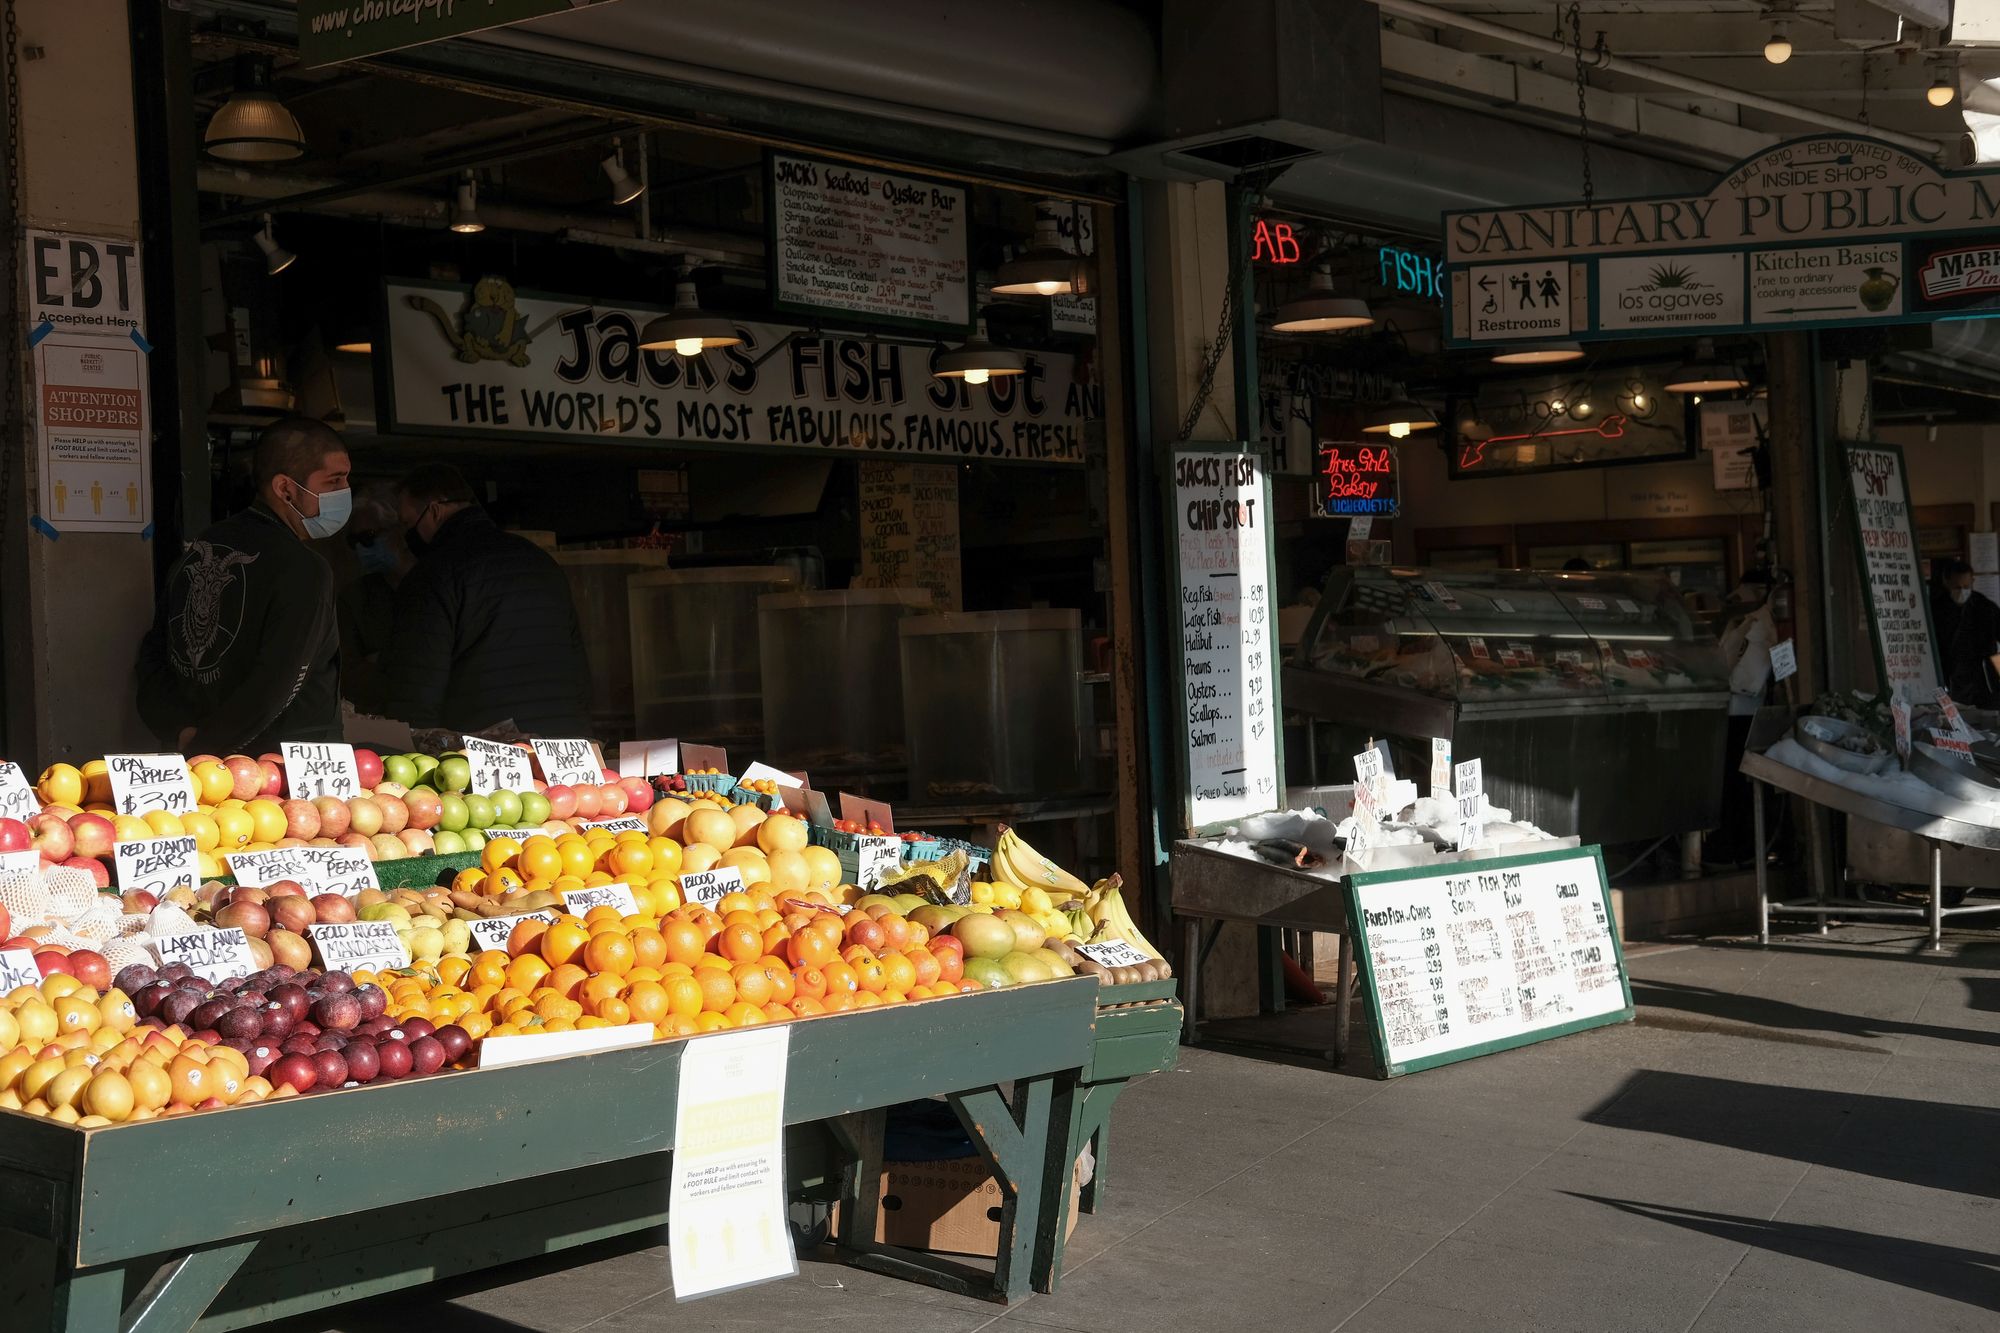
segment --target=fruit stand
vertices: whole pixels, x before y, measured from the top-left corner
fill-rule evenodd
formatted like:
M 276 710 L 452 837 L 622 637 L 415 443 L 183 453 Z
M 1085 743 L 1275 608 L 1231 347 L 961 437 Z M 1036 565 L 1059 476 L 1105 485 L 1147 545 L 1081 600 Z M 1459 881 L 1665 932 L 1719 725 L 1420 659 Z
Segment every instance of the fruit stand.
M 7 1328 L 79 1332 L 121 1328 L 151 1332 L 240 1327 L 621 1236 L 653 1233 L 664 1224 L 681 1043 L 668 1044 L 275 1101 L 237 1111 L 85 1130 L 19 1115 L 0 1116 L 0 1224 L 36 1239 L 7 1251 L 9 1309 Z M 1175 1006 L 1155 1001 L 1116 1011 L 1108 1041 L 1094 1041 L 1097 984 L 1083 978 L 816 1019 L 793 1032 L 785 1112 L 787 1125 L 824 1125 L 839 1146 L 843 1250 L 855 1263 L 1002 1300 L 1054 1283 L 1078 1133 L 1103 1128 L 1093 1101 L 1107 1102 L 1151 1055 L 1170 1061 Z M 1003 1186 L 1002 1248 L 991 1275 L 858 1239 L 872 1235 L 883 1111 L 892 1103 L 945 1094 Z M 409 1151 L 411 1125 L 426 1126 L 422 1151 Z M 1011 1103 L 995 1085 L 1013 1083 Z

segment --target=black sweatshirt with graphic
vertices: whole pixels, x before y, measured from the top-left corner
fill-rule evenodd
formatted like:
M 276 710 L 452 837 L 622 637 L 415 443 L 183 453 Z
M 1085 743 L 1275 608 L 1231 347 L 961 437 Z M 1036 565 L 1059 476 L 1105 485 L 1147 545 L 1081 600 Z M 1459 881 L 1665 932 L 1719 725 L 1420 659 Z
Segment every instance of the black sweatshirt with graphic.
M 335 585 L 330 567 L 262 503 L 209 528 L 171 570 L 151 629 L 141 643 L 138 666 L 139 713 L 166 748 L 176 750 L 181 729 L 195 728 L 186 752 L 219 754 L 275 752 L 281 742 L 338 740 L 341 734 Z

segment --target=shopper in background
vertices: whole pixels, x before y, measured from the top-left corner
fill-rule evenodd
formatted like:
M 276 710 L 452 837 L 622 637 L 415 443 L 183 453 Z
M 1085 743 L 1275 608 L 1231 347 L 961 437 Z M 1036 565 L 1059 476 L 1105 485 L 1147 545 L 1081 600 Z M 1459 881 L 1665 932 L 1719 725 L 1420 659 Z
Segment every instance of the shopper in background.
M 387 715 L 412 725 L 475 733 L 507 720 L 528 734 L 573 737 L 586 735 L 589 671 L 566 575 L 548 554 L 524 538 L 502 531 L 479 504 L 465 478 L 452 466 L 435 464 L 412 471 L 398 486 L 398 503 L 406 543 L 416 562 L 398 588 L 391 644 L 383 660 Z
M 393 634 L 396 591 L 413 562 L 403 541 L 395 487 L 387 482 L 370 484 L 357 490 L 354 515 L 346 537 L 360 572 L 341 590 L 338 600 L 342 693 L 362 713 L 385 715 L 386 687 L 381 671 L 381 658 Z
M 184 753 L 255 753 L 276 750 L 282 741 L 322 741 L 340 738 L 339 668 L 334 579 L 324 559 L 306 544 L 338 533 L 350 515 L 349 458 L 340 436 L 320 421 L 295 416 L 266 427 L 252 457 L 256 499 L 249 507 L 203 532 L 170 571 L 153 626 L 141 643 L 137 672 L 139 711 L 163 746 Z
M 2000 699 L 2000 607 L 1973 588 L 1973 572 L 1967 563 L 1947 556 L 1933 561 L 1931 603 L 1933 626 L 1941 656 L 1940 669 L 1953 702 L 1985 708 L 1993 708 Z

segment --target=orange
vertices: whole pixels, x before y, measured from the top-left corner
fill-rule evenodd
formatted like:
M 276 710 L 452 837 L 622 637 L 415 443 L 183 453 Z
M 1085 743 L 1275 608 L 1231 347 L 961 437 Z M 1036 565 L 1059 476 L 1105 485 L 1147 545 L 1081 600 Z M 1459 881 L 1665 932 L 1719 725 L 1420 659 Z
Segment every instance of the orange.
M 490 897 L 496 897 L 512 892 L 523 891 L 526 886 L 525 881 L 518 871 L 511 867 L 503 867 L 494 871 L 482 885 L 481 892 Z
M 454 876 L 450 887 L 453 892 L 483 893 L 487 872 L 477 867 L 468 867 Z
M 820 969 L 825 979 L 829 996 L 839 993 L 844 993 L 851 996 L 860 989 L 859 980 L 854 968 L 844 961 L 836 959 L 828 962 Z
M 707 990 L 700 981 L 690 975 L 669 978 L 660 985 L 666 996 L 669 1012 L 678 1015 L 692 1016 L 704 1008 Z
M 253 841 L 273 843 L 286 836 L 287 818 L 280 802 L 269 798 L 259 798 L 246 803 L 245 810 L 251 817 L 253 824 Z
M 668 960 L 668 947 L 661 929 L 647 926 L 634 928 L 629 934 L 634 951 L 635 967 L 656 968 Z
M 828 985 L 826 976 L 819 968 L 802 964 L 794 968 L 792 974 L 795 995 L 817 999 L 826 994 Z
M 463 1016 L 458 1020 L 458 1024 L 473 1040 L 477 1040 L 490 1032 L 491 1020 L 483 1014 L 474 1011 Z
M 652 872 L 654 865 L 654 855 L 652 849 L 643 843 L 622 843 L 615 846 L 609 854 L 607 867 L 614 876 L 645 878 Z
M 876 1007 L 884 1003 L 881 994 L 864 989 L 856 993 L 853 998 L 856 1008 Z
M 763 946 L 766 954 L 777 955 L 782 953 L 791 932 L 781 921 L 767 925 L 762 934 Z
M 534 1005 L 534 1012 L 547 1022 L 574 1022 L 583 1016 L 583 1008 L 577 1001 L 552 993 L 547 993 Z
M 596 855 L 585 841 L 572 835 L 567 835 L 557 842 L 564 874 L 582 878 L 594 868 Z
M 584 923 L 588 926 L 595 926 L 603 923 L 618 924 L 622 918 L 618 908 L 609 904 L 603 904 L 589 909 L 584 918 Z
M 796 981 L 791 972 L 780 963 L 773 960 L 765 960 L 763 964 L 766 973 L 772 984 L 774 1002 L 787 1005 L 796 993 Z
M 515 958 L 507 970 L 507 982 L 510 987 L 522 991 L 532 990 L 550 973 L 550 966 L 539 954 L 529 953 Z
M 554 839 L 544 835 L 534 835 L 521 843 L 515 867 L 525 878 L 533 880 L 542 879 L 552 880 L 563 873 L 564 864 L 562 855 Z
M 847 962 L 854 972 L 862 992 L 880 995 L 887 987 L 887 978 L 882 961 L 866 951 L 867 950 L 851 950 Z
M 906 956 L 913 967 L 917 985 L 928 986 L 940 981 L 941 969 L 937 957 L 926 949 L 917 948 L 907 952 Z
M 836 941 L 829 938 L 826 932 L 807 928 L 794 933 L 787 942 L 783 956 L 795 966 L 819 967 L 838 957 Z
M 727 1011 L 727 1015 L 733 1026 L 740 1028 L 760 1025 L 769 1021 L 765 1010 L 759 1006 L 744 1002 L 738 1002 Z
M 683 851 L 679 842 L 670 837 L 656 836 L 648 841 L 647 845 L 652 853 L 652 871 L 655 875 L 673 877 L 680 873 L 683 860 Z
M 660 983 L 647 981 L 633 983 L 626 989 L 621 998 L 627 1007 L 630 1021 L 658 1023 L 672 1011 L 668 992 Z M 699 1002 L 697 997 L 696 1008 L 698 1012 Z
M 506 975 L 509 958 L 508 952 L 503 950 L 484 950 L 472 959 L 469 976 L 477 987 L 497 986 L 503 983 Z
M 832 990 L 820 1002 L 827 1013 L 846 1012 L 857 1007 L 855 993 L 842 990 Z
M 717 969 L 728 972 L 735 964 L 717 954 L 705 953 L 697 958 L 694 964 L 694 971 L 699 972 L 704 970 Z
M 706 1033 L 725 1029 L 733 1026 L 729 1019 L 722 1013 L 713 1011 L 705 1011 L 695 1017 L 695 1022 L 700 1032 Z
M 618 997 L 625 987 L 624 978 L 609 974 L 597 974 L 589 977 L 583 982 L 577 994 L 572 997 L 585 1004 L 587 1010 L 594 1012 L 596 1004 L 603 999 Z
M 663 1039 L 673 1039 L 697 1035 L 702 1029 L 694 1018 L 676 1014 L 669 1014 L 665 1019 L 655 1025 L 656 1032 Z
M 624 1000 L 614 995 L 605 997 L 595 1003 L 593 1016 L 602 1021 L 608 1026 L 622 1026 L 631 1021 L 629 1006 Z
M 480 861 L 481 867 L 491 874 L 503 868 L 519 869 L 522 847 L 521 843 L 510 837 L 500 837 L 489 840 L 483 848 Z
M 792 1013 L 801 1018 L 823 1014 L 828 1011 L 817 998 L 801 995 L 795 997 L 790 1006 Z
M 438 959 L 435 968 L 440 982 L 446 985 L 457 987 L 462 985 L 472 969 L 472 959 L 463 955 L 454 955 Z
M 892 951 L 882 956 L 880 963 L 884 973 L 887 991 L 905 995 L 918 983 L 916 968 L 910 959 L 900 952 Z
M 737 1001 L 735 986 L 730 974 L 720 969 L 701 969 L 697 977 L 702 993 L 704 1010 L 714 1012 L 724 1011 Z
M 761 963 L 741 963 L 732 972 L 737 994 L 741 1000 L 753 1005 L 761 1006 L 773 1000 L 775 992 L 770 976 Z
M 525 918 L 516 923 L 510 934 L 507 945 L 507 954 L 516 957 L 538 951 L 540 938 L 549 927 L 549 923 L 539 918 Z
M 539 952 L 547 962 L 557 965 L 569 962 L 581 951 L 590 938 L 589 934 L 582 926 L 563 921 L 549 927 L 542 935 L 539 941 Z
M 760 930 L 753 924 L 735 924 L 726 926 L 717 938 L 718 951 L 722 957 L 733 962 L 749 962 L 761 956 L 764 951 L 764 941 Z
M 240 851 L 253 840 L 256 828 L 255 820 L 244 807 L 219 807 L 212 816 L 219 832 L 217 849 L 222 852 Z

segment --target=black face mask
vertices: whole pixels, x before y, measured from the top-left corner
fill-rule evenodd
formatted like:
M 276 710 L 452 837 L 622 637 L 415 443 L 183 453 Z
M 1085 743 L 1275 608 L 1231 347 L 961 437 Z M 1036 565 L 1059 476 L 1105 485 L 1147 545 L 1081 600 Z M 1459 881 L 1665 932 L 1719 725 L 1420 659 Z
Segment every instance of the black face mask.
M 421 536 L 417 527 L 413 526 L 405 530 L 404 537 L 406 546 L 413 558 L 420 558 L 426 553 L 431 543 Z

